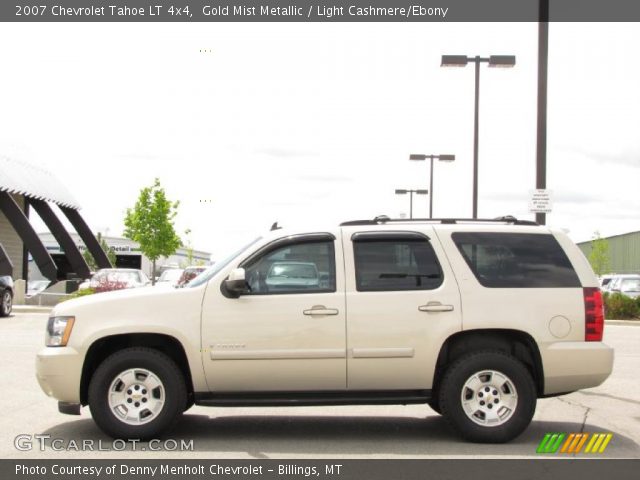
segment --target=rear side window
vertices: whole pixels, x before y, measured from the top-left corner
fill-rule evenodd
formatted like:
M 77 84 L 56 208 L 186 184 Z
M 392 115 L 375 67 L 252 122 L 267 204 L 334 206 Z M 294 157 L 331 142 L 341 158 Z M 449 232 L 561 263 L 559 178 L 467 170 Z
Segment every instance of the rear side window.
M 367 237 L 360 240 L 354 239 L 354 250 L 356 277 L 356 287 L 358 291 L 386 291 L 427 290 L 434 289 L 442 284 L 442 272 L 434 251 L 426 237 L 421 238 L 396 236 L 396 238 L 383 238 Z
M 510 233 L 485 233 L 457 232 L 452 234 L 452 238 L 481 285 L 491 288 L 547 288 L 580 287 L 580 282 L 570 262 L 559 243 L 552 235 L 542 234 Z

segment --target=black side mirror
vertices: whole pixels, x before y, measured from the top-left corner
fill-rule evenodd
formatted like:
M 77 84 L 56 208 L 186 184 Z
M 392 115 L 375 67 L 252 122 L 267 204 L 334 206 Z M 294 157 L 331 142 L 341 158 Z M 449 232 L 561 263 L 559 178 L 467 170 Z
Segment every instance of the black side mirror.
M 224 280 L 223 285 L 223 293 L 230 298 L 237 298 L 244 294 L 249 293 L 249 289 L 246 281 L 245 274 L 245 270 L 242 268 L 238 268 L 231 271 L 227 279 Z

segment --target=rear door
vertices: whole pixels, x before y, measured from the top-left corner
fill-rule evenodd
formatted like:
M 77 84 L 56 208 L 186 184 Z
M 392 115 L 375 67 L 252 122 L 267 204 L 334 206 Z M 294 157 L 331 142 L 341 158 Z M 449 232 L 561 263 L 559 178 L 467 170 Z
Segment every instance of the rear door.
M 347 324 L 347 383 L 350 390 L 403 390 L 430 389 L 440 347 L 447 337 L 461 329 L 460 297 L 456 280 L 431 226 L 421 226 L 419 230 L 399 230 L 367 231 L 365 227 L 343 227 L 343 237 L 346 272 Z

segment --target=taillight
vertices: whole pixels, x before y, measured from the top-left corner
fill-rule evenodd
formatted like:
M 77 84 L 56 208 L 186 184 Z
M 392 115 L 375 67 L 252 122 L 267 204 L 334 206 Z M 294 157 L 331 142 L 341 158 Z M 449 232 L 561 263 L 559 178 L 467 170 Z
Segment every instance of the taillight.
M 585 341 L 602 341 L 603 336 L 604 320 L 603 298 L 600 289 L 596 287 L 583 288 L 585 311 Z

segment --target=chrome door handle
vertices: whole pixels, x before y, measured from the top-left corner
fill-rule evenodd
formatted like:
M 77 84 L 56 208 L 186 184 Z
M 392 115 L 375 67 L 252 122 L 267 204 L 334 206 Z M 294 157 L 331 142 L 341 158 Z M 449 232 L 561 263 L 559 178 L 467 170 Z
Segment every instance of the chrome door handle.
M 322 305 L 316 305 L 308 309 L 304 310 L 302 314 L 309 316 L 337 315 L 338 315 L 339 311 L 338 309 L 331 308 L 327 308 Z
M 422 312 L 446 312 L 454 310 L 454 305 L 448 305 L 442 304 L 439 302 L 429 302 L 425 305 L 418 306 L 418 310 Z

